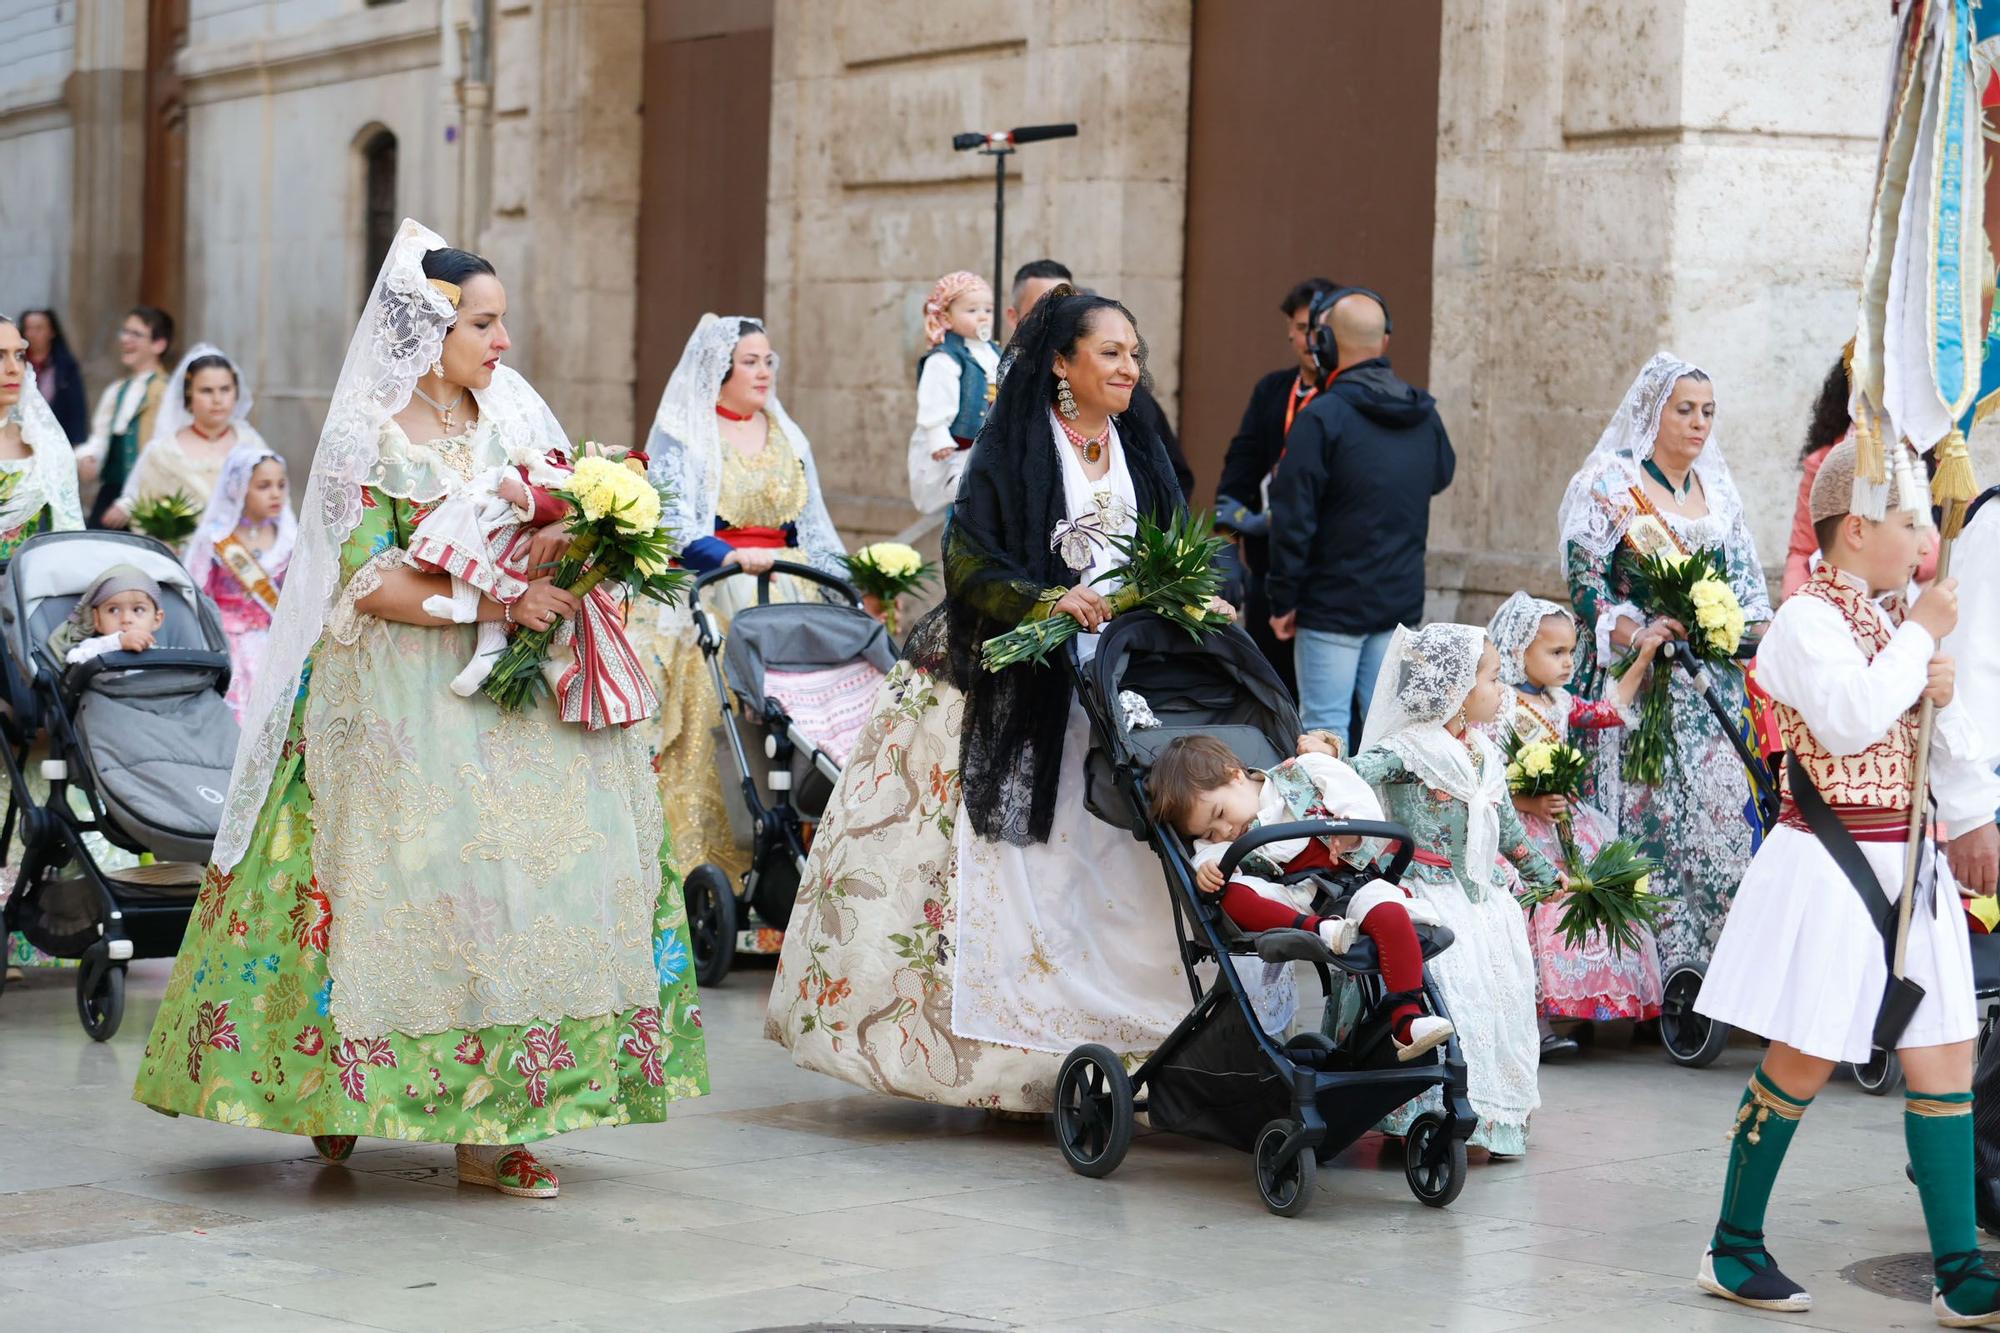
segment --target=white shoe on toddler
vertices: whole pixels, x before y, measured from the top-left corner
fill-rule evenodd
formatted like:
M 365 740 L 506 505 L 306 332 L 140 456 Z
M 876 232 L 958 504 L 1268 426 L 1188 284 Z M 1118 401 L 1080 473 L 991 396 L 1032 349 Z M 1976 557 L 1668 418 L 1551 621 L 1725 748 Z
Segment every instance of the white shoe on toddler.
M 1431 1050 L 1444 1042 L 1454 1034 L 1455 1028 L 1449 1021 L 1437 1015 L 1421 1014 L 1410 1021 L 1410 1040 L 1406 1042 L 1392 1037 L 1399 1062 L 1407 1062 Z
M 1334 917 L 1322 919 L 1317 929 L 1320 937 L 1333 954 L 1344 954 L 1354 945 L 1359 933 L 1359 923 L 1351 918 Z

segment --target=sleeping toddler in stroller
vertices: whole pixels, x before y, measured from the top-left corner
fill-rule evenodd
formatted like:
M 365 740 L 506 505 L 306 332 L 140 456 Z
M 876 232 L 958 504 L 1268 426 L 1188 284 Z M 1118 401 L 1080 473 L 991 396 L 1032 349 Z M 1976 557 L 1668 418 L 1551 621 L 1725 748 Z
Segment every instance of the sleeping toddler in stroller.
M 1440 925 L 1436 912 L 1401 886 L 1371 878 L 1337 910 L 1324 882 L 1309 872 L 1368 864 L 1358 837 L 1306 838 L 1270 842 L 1247 855 L 1226 883 L 1219 863 L 1231 844 L 1256 828 L 1303 820 L 1381 821 L 1383 815 L 1373 790 L 1339 758 L 1333 746 L 1316 734 L 1300 737 L 1297 756 L 1262 772 L 1246 765 L 1220 739 L 1191 734 L 1172 740 L 1156 758 L 1147 784 L 1155 822 L 1169 824 L 1193 842 L 1197 889 L 1220 897 L 1221 912 L 1246 933 L 1295 928 L 1316 932 L 1334 953 L 1345 953 L 1362 934 L 1375 942 L 1388 995 L 1390 1033 L 1398 1060 L 1406 1063 L 1445 1042 L 1455 1030 L 1447 1019 L 1422 1010 L 1423 949 L 1412 922 Z

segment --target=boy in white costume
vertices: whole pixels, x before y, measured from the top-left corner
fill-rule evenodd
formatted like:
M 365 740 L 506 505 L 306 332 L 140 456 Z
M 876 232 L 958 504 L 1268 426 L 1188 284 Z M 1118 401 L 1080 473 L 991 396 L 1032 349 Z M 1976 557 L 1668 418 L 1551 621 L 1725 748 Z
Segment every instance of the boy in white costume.
M 1941 579 L 1901 617 L 1875 599 L 1907 588 L 1928 522 L 1924 497 L 1896 495 L 1881 521 L 1850 513 L 1856 446 L 1849 440 L 1828 455 L 1810 496 L 1824 562 L 1775 616 L 1758 650 L 1757 679 L 1773 698 L 1788 756 L 1781 818 L 1746 872 L 1702 987 L 1698 1011 L 1768 1038 L 1770 1045 L 1736 1112 L 1721 1216 L 1697 1276 L 1703 1290 L 1758 1309 L 1810 1309 L 1810 1294 L 1780 1271 L 1763 1241 L 1762 1224 L 1772 1186 L 1797 1123 L 1838 1062 L 1866 1062 L 1888 978 L 1886 935 L 1896 928 L 1890 905 L 1900 890 L 1921 701 L 1937 704 L 1935 775 L 1941 794 L 1964 778 L 1956 758 L 1973 752 L 1977 732 L 1961 709 L 1953 708 L 1954 666 L 1937 648 L 1958 619 L 1955 582 Z M 1907 1077 L 1904 1133 L 1933 1251 L 1933 1314 L 1946 1327 L 2000 1327 L 2000 1282 L 1979 1256 L 1974 1217 L 1970 1081 L 1977 1024 L 1965 914 L 1943 857 L 1927 847 L 1910 919 L 1906 974 L 1924 992 L 1896 1042 Z

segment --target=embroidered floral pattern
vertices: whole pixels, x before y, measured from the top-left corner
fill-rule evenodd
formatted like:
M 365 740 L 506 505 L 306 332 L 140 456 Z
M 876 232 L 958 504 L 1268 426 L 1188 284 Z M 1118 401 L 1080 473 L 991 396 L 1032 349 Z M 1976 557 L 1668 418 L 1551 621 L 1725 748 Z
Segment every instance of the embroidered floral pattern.
M 887 678 L 812 845 L 772 992 L 765 1034 L 789 1047 L 796 1063 L 872 1088 L 947 1104 L 1029 1111 L 1049 1110 L 1055 1059 L 960 1037 L 951 1031 L 951 985 L 957 918 L 952 869 L 954 829 L 959 809 L 958 738 L 963 696 L 907 663 L 899 663 Z
M 524 1049 L 516 1053 L 511 1063 L 513 1068 L 525 1077 L 528 1097 L 532 1106 L 541 1107 L 545 1104 L 548 1090 L 548 1072 L 576 1068 L 575 1055 L 556 1029 L 548 1027 L 531 1027 L 523 1036 Z
M 240 1052 L 241 1042 L 236 1025 L 227 1017 L 231 1001 L 226 1000 L 219 1003 L 204 1001 L 200 1003 L 188 1031 L 187 1073 L 190 1081 L 199 1083 L 206 1050 Z
M 1626 731 L 1601 731 L 1578 739 L 1579 747 L 1594 755 L 1594 787 L 1583 794 L 1666 870 L 1652 878 L 1651 891 L 1672 900 L 1657 936 L 1661 971 L 1708 958 L 1757 841 L 1752 832 L 1751 792 L 1739 758 L 1703 697 L 1682 670 L 1657 661 L 1651 670 L 1671 670 L 1670 704 L 1675 747 L 1667 781 L 1654 788 L 1624 781 L 1620 771 Z M 1631 550 L 1621 541 L 1605 557 L 1594 558 L 1577 545 L 1569 547 L 1568 576 L 1573 601 L 1584 628 L 1578 638 L 1575 688 L 1587 697 L 1601 694 L 1608 674 L 1598 658 L 1611 626 L 1598 620 L 1637 600 L 1639 572 Z M 1690 520 L 1666 515 L 1677 539 L 1690 550 L 1717 546 L 1725 551 L 1732 586 L 1753 627 L 1770 619 L 1771 610 L 1760 563 L 1740 515 L 1728 524 L 1715 517 Z M 1712 664 L 1705 673 L 1733 715 L 1745 706 L 1743 673 L 1725 664 Z
M 331 1016 L 340 1003 L 327 949 L 338 951 L 343 903 L 322 865 L 330 833 L 321 827 L 304 763 L 319 746 L 305 746 L 304 705 L 328 678 L 324 648 L 298 707 L 244 858 L 233 876 L 210 872 L 142 1060 L 135 1096 L 165 1110 L 288 1133 L 515 1145 L 589 1125 L 661 1120 L 670 1102 L 706 1091 L 706 1064 L 692 970 L 667 986 L 658 985 L 653 942 L 665 936 L 687 947 L 679 880 L 657 869 L 606 880 L 611 893 L 639 912 L 633 938 L 646 992 L 641 1003 L 559 1021 L 453 1026 L 425 1035 L 347 1031 Z M 346 569 L 355 570 L 378 541 L 391 548 L 407 507 L 369 492 L 361 526 L 343 556 Z M 454 868 L 445 884 L 469 929 L 485 930 L 479 864 L 460 870 L 454 843 L 438 860 Z M 377 733 L 385 751 L 425 762 L 433 747 L 418 721 L 402 732 Z M 449 645 L 435 653 L 434 711 L 460 706 L 445 691 L 464 656 Z M 657 794 L 641 747 L 630 747 L 637 758 L 614 773 L 638 772 L 645 796 Z M 536 1102 L 517 1055 L 538 1074 Z M 456 776 L 442 774 L 431 786 L 455 793 Z M 657 1015 L 656 1030 L 638 1025 L 641 1010 Z M 246 927 L 239 935 L 228 930 L 232 913 Z M 327 688 L 349 686 L 335 670 Z M 626 1049 L 625 1038 L 636 1036 L 641 1053 Z

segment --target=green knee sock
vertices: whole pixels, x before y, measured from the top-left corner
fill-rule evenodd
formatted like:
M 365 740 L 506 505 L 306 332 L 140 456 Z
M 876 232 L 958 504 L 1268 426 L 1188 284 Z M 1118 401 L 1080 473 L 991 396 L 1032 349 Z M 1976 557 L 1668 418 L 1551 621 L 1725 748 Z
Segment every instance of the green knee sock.
M 1731 1150 L 1722 1208 L 1711 1244 L 1714 1249 L 1758 1243 L 1762 1233 L 1767 1205 L 1787 1148 L 1811 1099 L 1797 1099 L 1777 1088 L 1760 1066 L 1753 1074 L 1740 1103 L 1731 1137 Z M 1734 1291 L 1757 1271 L 1738 1257 L 1726 1256 L 1712 1260 L 1716 1279 Z
M 1959 1314 L 1987 1313 L 2000 1309 L 2000 1282 L 1986 1268 L 1979 1254 L 1975 1213 L 1972 1093 L 1931 1094 L 1908 1090 L 1903 1124 L 1912 1171 L 1919 1191 L 1940 1289 L 1947 1289 L 1946 1302 Z

